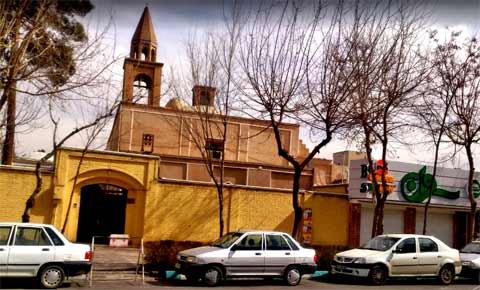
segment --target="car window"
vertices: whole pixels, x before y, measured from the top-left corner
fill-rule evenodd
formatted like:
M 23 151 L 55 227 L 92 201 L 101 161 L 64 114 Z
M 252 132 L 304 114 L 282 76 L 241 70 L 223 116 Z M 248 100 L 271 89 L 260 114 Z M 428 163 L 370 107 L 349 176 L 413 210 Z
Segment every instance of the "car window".
M 460 252 L 465 253 L 473 253 L 480 254 L 480 243 L 478 242 L 473 242 L 471 243 L 466 245 Z
M 283 236 L 287 241 L 290 246 L 291 249 L 294 250 L 299 250 L 298 246 L 296 245 L 288 235 L 284 234 Z
M 55 246 L 63 246 L 64 244 L 64 243 L 61 239 L 51 228 L 47 227 L 45 227 L 45 229 L 50 238 L 53 242 Z
M 15 246 L 49 246 L 52 245 L 44 231 L 40 228 L 18 227 L 16 232 L 15 239 Z
M 1 227 L 0 228 L 0 246 L 6 246 L 8 242 L 10 234 L 11 228 L 12 227 L 7 226 L 3 226 Z
M 396 249 L 398 253 L 415 253 L 416 251 L 416 247 L 415 238 L 407 238 L 398 244 Z
M 438 245 L 432 240 L 428 238 L 419 238 L 420 253 L 421 252 L 438 252 Z
M 260 234 L 252 234 L 246 236 L 236 245 L 235 249 L 238 250 L 262 250 L 262 235 Z
M 400 238 L 385 236 L 378 236 L 374 238 L 368 241 L 368 242 L 359 248 L 363 249 L 379 251 L 386 251 L 388 250 L 400 240 Z
M 286 250 L 290 251 L 291 250 L 287 242 L 282 236 L 278 235 L 267 235 L 266 238 L 266 244 L 267 242 L 266 249 L 269 250 Z

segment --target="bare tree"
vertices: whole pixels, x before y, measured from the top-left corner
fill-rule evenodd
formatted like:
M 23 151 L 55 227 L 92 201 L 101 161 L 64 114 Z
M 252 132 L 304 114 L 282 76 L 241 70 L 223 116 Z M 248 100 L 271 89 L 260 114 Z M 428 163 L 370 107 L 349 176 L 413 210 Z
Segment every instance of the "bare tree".
M 470 242 L 475 236 L 475 231 L 477 204 L 473 191 L 473 184 L 475 171 L 473 145 L 479 143 L 480 139 L 480 48 L 477 37 L 466 38 L 461 44 L 459 38 L 461 32 L 452 32 L 449 40 L 437 47 L 439 53 L 442 57 L 438 60 L 438 64 L 441 68 L 441 77 L 439 80 L 442 90 L 452 96 L 452 108 L 446 132 L 447 135 L 453 143 L 462 147 L 465 151 L 469 166 L 469 170 L 467 188 L 467 195 L 471 205 L 470 212 L 470 223 L 468 229 L 467 242 Z
M 287 160 L 294 170 L 292 193 L 292 204 L 294 212 L 294 219 L 292 235 L 297 237 L 303 211 L 298 200 L 301 174 L 320 149 L 330 142 L 333 133 L 338 125 L 334 119 L 338 115 L 333 101 L 338 101 L 338 96 L 327 96 L 326 87 L 320 88 L 315 87 L 325 78 L 331 78 L 328 74 L 332 72 L 329 65 L 322 64 L 318 58 L 320 51 L 320 42 L 317 38 L 319 26 L 321 22 L 323 7 L 321 1 L 310 2 L 296 1 L 283 1 L 272 3 L 263 0 L 251 13 L 251 18 L 243 33 L 239 57 L 241 67 L 245 76 L 243 80 L 239 82 L 239 86 L 246 98 L 245 102 L 247 112 L 259 118 L 269 120 L 276 142 L 279 156 Z M 313 109 L 309 111 L 309 116 L 306 122 L 318 121 L 317 132 L 321 132 L 321 139 L 306 157 L 300 157 L 286 149 L 280 130 L 282 122 L 299 119 L 306 113 L 306 108 L 313 105 Z M 334 81 L 324 86 L 334 86 Z M 321 73 L 321 67 L 329 67 Z
M 432 31 L 430 37 L 436 45 L 428 56 L 431 69 L 430 75 L 425 85 L 425 92 L 419 102 L 415 104 L 413 113 L 419 121 L 419 128 L 430 138 L 433 143 L 434 153 L 433 172 L 420 177 L 419 182 L 419 189 L 422 193 L 420 197 L 422 203 L 426 197 L 422 233 L 427 234 L 428 216 L 428 212 L 433 194 L 436 189 L 436 184 L 435 179 L 440 156 L 440 150 L 442 145 L 452 145 L 446 136 L 446 132 L 452 121 L 452 107 L 456 96 L 455 92 L 451 90 L 453 82 L 458 82 L 458 78 L 463 72 L 465 64 L 456 66 L 450 61 L 454 48 L 450 43 L 440 43 L 437 37 L 437 31 Z M 455 155 L 458 150 L 454 150 L 448 155 Z
M 187 58 L 190 66 L 190 76 L 187 80 L 177 77 L 173 79 L 172 91 L 177 96 L 187 96 L 185 88 L 189 86 L 203 91 L 197 93 L 204 94 L 193 107 L 185 107 L 179 111 L 174 126 L 178 127 L 183 138 L 192 143 L 200 154 L 209 176 L 215 185 L 217 191 L 219 211 L 219 236 L 223 236 L 224 230 L 223 207 L 225 177 L 224 168 L 228 147 L 228 132 L 232 103 L 236 97 L 233 84 L 234 72 L 236 64 L 235 57 L 240 31 L 240 4 L 234 0 L 232 7 L 225 8 L 225 30 L 221 32 L 206 33 L 203 37 L 198 38 L 194 37 L 190 38 L 186 45 Z
M 121 102 L 115 101 L 114 103 L 107 107 L 100 109 L 94 119 L 89 121 L 66 134 L 58 140 L 57 132 L 60 121 L 51 114 L 51 120 L 54 126 L 53 143 L 53 148 L 40 159 L 36 163 L 35 169 L 36 181 L 36 185 L 32 193 L 26 201 L 24 212 L 22 216 L 22 222 L 26 223 L 30 222 L 30 210 L 34 207 L 36 198 L 42 189 L 43 183 L 41 172 L 41 167 L 46 161 L 55 156 L 57 150 L 73 137 L 78 134 L 86 130 L 93 128 L 95 133 L 91 135 L 93 137 L 88 140 L 86 148 L 88 149 L 90 145 L 98 134 L 96 131 L 104 127 L 106 122 L 112 117 L 113 117 L 120 103 Z
M 415 95 L 425 80 L 428 72 L 425 60 L 416 44 L 425 18 L 421 8 L 411 3 L 404 3 L 400 1 L 382 1 L 370 2 L 356 1 L 353 10 L 353 22 L 348 31 L 346 37 L 351 53 L 348 57 L 348 62 L 352 77 L 350 81 L 354 82 L 354 92 L 351 96 L 349 113 L 355 122 L 350 133 L 353 138 L 363 137 L 362 145 L 365 149 L 371 173 L 372 187 L 372 196 L 375 206 L 372 227 L 372 237 L 383 233 L 384 206 L 389 193 L 389 188 L 385 176 L 385 170 L 381 171 L 379 181 L 373 170 L 375 168 L 372 153 L 372 149 L 375 144 L 381 146 L 383 166 L 387 166 L 387 154 L 390 143 L 400 136 L 402 131 L 409 122 L 408 117 L 405 113 Z

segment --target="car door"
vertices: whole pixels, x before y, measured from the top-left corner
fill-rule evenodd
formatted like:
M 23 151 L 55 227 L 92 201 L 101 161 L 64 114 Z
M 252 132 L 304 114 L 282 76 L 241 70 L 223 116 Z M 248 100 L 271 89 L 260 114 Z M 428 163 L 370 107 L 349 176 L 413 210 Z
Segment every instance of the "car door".
M 294 252 L 290 247 L 287 241 L 279 234 L 266 234 L 265 267 L 265 274 L 281 275 L 286 267 L 287 266 L 295 263 L 295 259 Z
M 15 232 L 12 246 L 10 248 L 10 253 L 8 259 L 8 276 L 36 276 L 39 267 L 44 263 L 54 261 L 55 249 L 43 228 L 44 227 L 30 226 L 17 226 Z
M 417 251 L 416 238 L 406 238 L 399 242 L 392 253 L 392 257 L 390 262 L 391 266 L 391 275 L 415 275 L 418 270 L 418 255 Z
M 237 276 L 260 275 L 264 273 L 265 256 L 263 246 L 263 235 L 260 233 L 246 235 L 230 248 L 229 254 L 225 262 L 225 265 L 229 275 Z
M 418 258 L 418 273 L 428 275 L 436 275 L 439 269 L 442 256 L 438 251 L 438 245 L 432 240 L 428 238 L 419 238 L 419 248 L 420 250 Z
M 7 274 L 7 266 L 9 251 L 10 249 L 9 242 L 13 226 L 9 226 L 3 225 L 1 226 L 0 227 L 0 276 L 6 276 Z

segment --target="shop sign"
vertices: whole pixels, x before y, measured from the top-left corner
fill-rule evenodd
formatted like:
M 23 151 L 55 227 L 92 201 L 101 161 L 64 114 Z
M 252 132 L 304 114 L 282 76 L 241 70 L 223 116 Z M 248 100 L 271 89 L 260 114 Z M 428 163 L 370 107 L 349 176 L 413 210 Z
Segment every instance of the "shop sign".
M 349 194 L 351 198 L 371 198 L 373 184 L 371 183 L 374 177 L 377 181 L 380 191 L 382 190 L 381 177 L 381 170 L 383 170 L 387 182 L 388 200 L 395 201 L 404 201 L 414 203 L 424 203 L 427 199 L 432 189 L 432 204 L 451 206 L 469 206 L 467 190 L 468 175 L 468 171 L 459 169 L 444 168 L 438 167 L 436 177 L 427 172 L 433 170 L 426 166 L 408 163 L 393 161 L 389 162 L 388 167 L 379 166 L 378 162 L 374 163 L 374 168 L 369 168 L 368 164 L 366 160 L 355 160 L 350 163 Z M 480 182 L 479 173 L 475 173 L 472 189 L 474 197 L 480 199 Z
M 419 170 L 421 171 L 417 172 L 411 172 L 404 175 L 401 181 L 400 189 L 403 196 L 408 202 L 423 203 L 428 197 L 431 190 L 433 195 L 449 199 L 458 199 L 460 196 L 460 191 L 449 191 L 438 187 L 435 179 L 432 174 L 426 173 L 426 165 Z M 475 198 L 478 198 L 480 195 L 480 185 L 479 181 L 475 180 L 473 182 L 473 193 Z
M 388 166 L 384 166 L 382 160 L 378 160 L 376 164 L 375 170 L 370 170 L 368 166 L 364 164 L 361 165 L 361 178 L 367 178 L 369 181 L 361 183 L 360 188 L 360 192 L 364 193 L 367 192 L 371 192 L 373 187 L 372 182 L 373 178 L 377 180 L 378 191 L 383 193 L 384 191 L 382 183 L 382 174 L 383 172 L 386 183 L 386 190 L 390 193 L 395 190 L 394 177 L 389 174 Z

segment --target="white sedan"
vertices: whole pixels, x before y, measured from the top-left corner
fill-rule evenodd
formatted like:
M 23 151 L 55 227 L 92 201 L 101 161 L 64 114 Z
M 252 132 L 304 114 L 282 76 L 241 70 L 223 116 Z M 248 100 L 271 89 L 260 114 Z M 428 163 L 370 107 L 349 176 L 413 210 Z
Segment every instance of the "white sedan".
M 431 236 L 404 234 L 378 235 L 360 248 L 347 251 L 336 254 L 332 263 L 331 273 L 334 275 L 345 275 L 361 277 L 368 277 L 374 285 L 383 285 L 388 277 L 437 277 L 441 283 L 446 285 L 450 284 L 453 280 L 461 271 L 461 267 L 459 251 L 451 248 L 436 238 Z
M 37 277 L 42 286 L 46 288 L 56 288 L 60 286 L 66 277 L 89 273 L 91 267 L 90 259 L 91 257 L 90 247 L 88 245 L 76 244 L 69 242 L 54 226 L 43 224 L 17 223 L 0 223 L 0 277 Z

